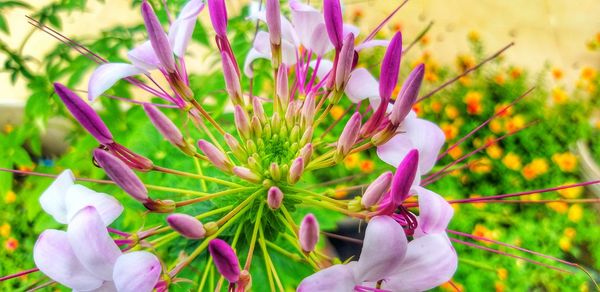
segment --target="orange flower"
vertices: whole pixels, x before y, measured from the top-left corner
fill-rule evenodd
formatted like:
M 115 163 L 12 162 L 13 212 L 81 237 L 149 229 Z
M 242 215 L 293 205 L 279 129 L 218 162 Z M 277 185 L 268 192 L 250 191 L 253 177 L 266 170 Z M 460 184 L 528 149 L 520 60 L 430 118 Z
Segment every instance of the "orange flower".
M 561 202 L 549 202 L 551 203 L 546 203 L 547 207 L 548 207 L 556 212 L 560 214 L 563 214 L 567 212 L 569 207 L 567 203 Z
M 341 118 L 345 111 L 341 106 L 335 105 L 337 106 L 333 106 L 330 111 L 330 115 L 336 120 Z
M 579 198 L 583 194 L 584 188 L 579 186 L 580 187 L 567 188 L 561 189 L 557 191 L 563 198 L 570 199 L 574 199 Z M 569 185 L 574 184 L 574 182 L 568 182 L 563 185 Z
M 445 113 L 449 119 L 456 119 L 459 115 L 460 114 L 458 109 L 455 106 L 449 105 L 445 107 Z
M 490 146 L 487 149 L 486 147 L 486 152 L 490 158 L 497 159 L 501 157 L 503 153 L 503 149 L 499 146 L 496 144 Z
M 558 87 L 557 87 L 552 90 L 552 97 L 553 101 L 557 104 L 563 104 L 568 101 L 568 96 L 566 92 L 562 89 Z
M 505 79 L 504 75 L 500 74 L 499 74 L 494 77 L 495 84 L 496 82 L 499 85 L 503 85 L 505 83 Z
M 565 237 L 561 237 L 559 241 L 559 246 L 563 251 L 567 252 L 570 250 L 571 246 L 571 241 L 569 238 Z
M 581 72 L 581 77 L 582 79 L 591 80 L 595 78 L 597 74 L 597 72 L 594 68 L 587 66 L 583 68 Z
M 12 124 L 8 123 L 6 124 L 5 124 L 3 129 L 6 134 L 10 133 L 14 130 L 14 126 Z
M 500 268 L 496 270 L 498 278 L 501 280 L 506 280 L 508 275 L 508 271 L 504 268 Z
M 566 172 L 572 172 L 576 170 L 578 161 L 577 156 L 569 152 L 564 152 L 566 153 L 557 153 L 553 154 L 552 159 L 552 161 L 556 163 L 561 170 L 561 171 Z
M 472 172 L 480 174 L 490 172 L 492 169 L 492 163 L 489 159 L 485 158 L 481 158 L 483 159 L 480 159 L 476 162 L 470 165 L 469 164 L 469 168 Z
M 346 197 L 348 193 L 349 192 L 345 189 L 347 188 L 346 186 L 338 185 L 338 187 L 337 185 L 333 194 L 333 197 L 337 199 L 342 199 Z
M 505 126 L 507 132 L 513 132 L 520 129 L 524 127 L 525 123 L 525 121 L 524 117 L 520 115 L 517 115 L 508 120 Z
M 564 74 L 562 70 L 557 68 L 553 68 L 551 72 L 552 75 L 555 80 L 559 80 L 563 78 Z
M 442 123 L 440 126 L 445 135 L 447 140 L 452 140 L 458 136 L 459 130 L 455 125 L 446 123 Z
M 18 240 L 14 238 L 11 237 L 5 241 L 5 248 L 8 252 L 12 252 L 18 248 L 19 244 Z
M 359 154 L 357 153 L 351 153 L 344 158 L 344 164 L 346 168 L 353 168 L 357 166 L 359 161 Z
M 428 45 L 430 42 L 429 34 L 428 36 L 427 34 L 425 35 L 420 39 L 420 43 L 423 45 Z
M 518 67 L 513 67 L 510 72 L 510 74 L 513 79 L 518 79 L 521 75 L 522 77 L 522 69 Z
M 433 112 L 438 113 L 440 112 L 443 106 L 439 101 L 433 101 L 431 104 L 431 108 Z
M 509 116 L 513 114 L 513 107 L 505 108 L 509 105 L 505 103 L 504 103 L 497 105 L 495 108 L 495 112 L 499 114 L 497 115 L 501 117 Z
M 468 92 L 464 99 L 465 104 L 466 102 L 467 108 L 467 112 L 472 115 L 477 115 L 481 114 L 483 110 L 483 106 L 481 104 L 482 97 L 483 97 L 481 93 L 474 91 L 470 91 L 472 92 Z
M 471 203 L 472 206 L 478 209 L 482 209 L 485 208 L 486 204 L 484 203 Z M 481 195 L 475 194 L 473 194 L 468 197 L 470 198 L 481 198 Z
M 495 282 L 494 287 L 495 287 L 495 291 L 498 292 L 504 292 L 505 290 L 505 285 L 503 283 L 499 282 Z
M 502 130 L 502 123 L 498 120 L 493 120 L 489 123 L 489 127 L 492 132 L 496 134 L 500 133 Z
M 5 222 L 0 227 L 0 236 L 4 237 L 8 237 L 9 236 L 11 232 L 11 228 L 10 224 L 9 224 Z
M 541 158 L 536 158 L 530 163 L 525 166 L 522 171 L 523 176 L 528 180 L 531 180 L 547 172 L 548 168 L 548 164 L 545 159 Z
M 449 155 L 455 160 L 462 156 L 463 152 L 459 145 L 458 147 L 455 147 L 448 152 Z
M 369 160 L 365 160 L 361 162 L 360 163 L 360 170 L 364 173 L 369 173 L 373 172 L 374 168 L 375 165 L 373 161 Z
M 567 227 L 567 229 L 566 227 L 563 233 L 566 237 L 570 238 L 574 238 L 576 234 L 576 230 L 575 229 L 571 227 Z
M 418 116 L 423 112 L 422 105 L 422 103 L 415 103 L 417 104 L 413 105 L 413 110 L 417 115 Z

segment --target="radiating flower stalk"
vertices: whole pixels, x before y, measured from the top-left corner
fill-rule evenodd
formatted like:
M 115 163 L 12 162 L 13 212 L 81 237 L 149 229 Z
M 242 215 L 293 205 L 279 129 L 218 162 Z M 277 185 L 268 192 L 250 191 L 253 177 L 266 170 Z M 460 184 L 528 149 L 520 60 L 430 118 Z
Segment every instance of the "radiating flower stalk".
M 189 138 L 163 111 L 162 104 L 143 103 L 143 109 L 158 132 L 191 160 L 202 160 L 224 174 L 214 177 L 196 173 L 163 167 L 121 145 L 91 106 L 63 84 L 55 83 L 55 91 L 72 115 L 101 145 L 91 152 L 94 161 L 114 183 L 148 210 L 150 216 L 160 213 L 168 213 L 164 225 L 128 232 L 107 228 L 123 211 L 121 204 L 112 197 L 75 184 L 75 178 L 69 170 L 60 175 L 40 199 L 43 208 L 60 223 L 67 224 L 67 231 L 47 230 L 39 238 L 34 249 L 34 258 L 39 270 L 56 282 L 76 290 L 158 291 L 175 290 L 186 280 L 184 271 L 191 266 L 202 268 L 197 290 L 249 291 L 253 285 L 279 292 L 296 286 L 298 291 L 410 291 L 430 289 L 449 281 L 457 268 L 457 256 L 447 232 L 458 236 L 466 234 L 446 229 L 454 213 L 450 203 L 469 203 L 525 195 L 521 193 L 450 202 L 424 187 L 445 173 L 446 168 L 431 174 L 445 140 L 443 132 L 434 123 L 417 118 L 412 108 L 419 99 L 425 68 L 424 64 L 416 65 L 406 77 L 400 78 L 401 58 L 406 51 L 400 31 L 390 41 L 372 39 L 387 19 L 366 38 L 361 38 L 356 27 L 343 23 L 340 0 L 323 0 L 323 12 L 296 0 L 289 0 L 290 22 L 281 11 L 287 9 L 277 0 L 266 0 L 264 8 L 249 17 L 263 24 L 267 31 L 259 30 L 241 69 L 228 38 L 228 17 L 225 0 L 207 0 L 207 7 L 214 30 L 225 82 L 224 92 L 233 106 L 235 131 L 229 133 L 202 106 L 203 97 L 195 95 L 185 68 L 185 52 L 198 17 L 205 7 L 204 1 L 191 0 L 183 8 L 166 33 L 148 1 L 142 1 L 141 10 L 149 40 L 128 53 L 130 63 L 110 63 L 101 58 L 93 58 L 100 64 L 89 81 L 88 97 L 92 102 L 121 79 L 151 93 L 188 117 L 203 135 Z M 306 182 L 306 176 L 319 177 L 319 171 L 335 166 L 352 153 L 373 151 L 396 170 L 383 172 L 374 181 L 365 183 L 363 195 L 350 199 L 337 199 Z M 321 232 L 317 215 L 302 213 L 309 209 L 338 213 L 368 222 L 361 254 L 357 261 L 342 263 L 319 251 L 326 233 Z M 138 176 L 144 177 L 144 172 L 158 172 L 198 180 L 211 186 L 200 191 L 145 184 Z M 264 96 L 257 95 L 242 86 L 254 77 L 253 63 L 260 59 L 270 60 L 272 70 L 273 91 Z M 272 259 L 276 253 L 315 271 L 300 283 L 289 283 L 281 275 L 297 273 L 282 269 Z M 362 52 L 376 46 L 385 47 L 377 81 L 367 69 L 356 67 Z M 176 258 L 160 257 L 160 251 L 176 241 L 194 241 L 195 249 Z M 325 124 L 333 107 L 345 102 L 345 98 L 356 104 L 331 126 Z M 169 88 L 162 88 L 149 74 L 150 69 L 161 72 Z M 192 205 L 211 206 L 212 210 L 201 213 L 189 213 Z M 185 200 L 158 194 L 160 190 L 191 196 Z M 133 75 L 140 75 L 150 81 L 147 85 Z M 402 78 L 398 96 L 392 95 Z M 266 279 L 267 283 L 256 283 L 253 278 Z

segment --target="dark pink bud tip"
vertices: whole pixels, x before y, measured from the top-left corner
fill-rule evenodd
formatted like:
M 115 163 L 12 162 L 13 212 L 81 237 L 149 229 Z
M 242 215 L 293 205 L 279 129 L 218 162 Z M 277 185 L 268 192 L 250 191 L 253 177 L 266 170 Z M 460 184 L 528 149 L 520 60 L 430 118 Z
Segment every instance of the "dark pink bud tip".
M 402 34 L 399 32 L 397 32 L 392 39 L 388 47 L 384 57 L 381 65 L 379 90 L 381 98 L 389 100 L 393 91 L 397 84 L 398 80 L 400 66 L 402 54 Z
M 236 255 L 234 251 L 225 241 L 218 239 L 214 239 L 210 241 L 208 248 L 210 253 L 213 258 L 214 263 L 218 270 L 220 274 L 224 277 L 231 283 L 235 283 L 239 280 L 240 274 L 240 269 L 238 260 Z
M 327 32 L 330 40 L 336 49 L 338 50 L 342 47 L 343 39 L 343 21 L 340 0 L 324 0 L 323 5 L 325 23 Z
M 394 176 L 391 187 L 391 194 L 394 206 L 396 206 L 403 202 L 408 196 L 417 172 L 419 158 L 419 154 L 417 149 L 411 149 L 405 157 L 400 163 Z
M 54 83 L 55 91 L 67 108 L 78 122 L 101 144 L 106 145 L 114 142 L 112 135 L 98 114 L 82 99 L 68 88 L 60 83 Z

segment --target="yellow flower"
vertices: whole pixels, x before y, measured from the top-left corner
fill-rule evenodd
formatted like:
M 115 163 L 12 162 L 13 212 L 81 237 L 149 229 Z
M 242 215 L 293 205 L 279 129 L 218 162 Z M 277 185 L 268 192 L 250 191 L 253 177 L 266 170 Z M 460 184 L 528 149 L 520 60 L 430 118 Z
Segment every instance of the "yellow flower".
M 499 85 L 503 85 L 505 82 L 505 78 L 503 74 L 499 74 L 494 77 L 495 84 L 496 82 Z
M 555 80 L 559 80 L 562 79 L 564 75 L 562 70 L 558 68 L 553 68 L 551 72 L 553 77 Z
M 584 188 L 582 187 L 574 187 L 572 188 L 567 188 L 561 189 L 557 191 L 561 196 L 567 199 L 574 199 L 578 198 L 583 194 Z M 573 182 L 569 182 L 563 185 L 568 185 L 573 184 Z
M 541 194 L 539 193 L 532 193 L 534 194 L 524 195 L 526 196 L 521 196 L 521 199 L 524 201 L 536 201 L 541 199 Z
M 522 69 L 518 67 L 513 67 L 510 72 L 511 77 L 514 79 L 518 79 L 522 74 Z
M 553 91 L 551 92 L 554 103 L 559 104 L 564 104 L 566 101 L 567 103 L 568 97 L 567 92 L 561 88 L 557 87 L 551 90 Z
M 467 113 L 471 114 L 472 115 L 478 115 L 482 113 L 483 111 L 483 107 L 481 103 L 483 96 L 480 92 L 475 91 L 471 91 L 466 94 L 464 101 L 467 106 Z
M 364 173 L 369 173 L 373 172 L 375 166 L 373 161 L 367 159 L 361 162 L 360 163 L 360 170 Z
M 508 120 L 505 126 L 507 132 L 513 132 L 522 128 L 525 124 L 525 118 L 521 115 L 517 115 Z
M 486 204 L 484 203 L 473 203 L 469 204 L 472 205 L 472 206 L 478 209 L 482 209 L 485 208 Z M 477 194 L 473 194 L 468 197 L 470 198 L 479 198 L 482 196 Z
M 503 153 L 503 149 L 499 146 L 496 144 L 490 146 L 486 149 L 487 155 L 494 159 L 497 159 L 501 157 Z
M 357 153 L 354 153 L 350 154 L 344 158 L 344 164 L 346 168 L 353 168 L 357 166 L 359 161 L 359 154 Z
M 16 196 L 16 195 L 12 190 L 7 192 L 5 198 L 4 197 L 5 203 L 9 204 L 15 202 L 17 197 Z
M 336 120 L 341 118 L 345 111 L 341 106 L 336 105 L 331 108 L 330 113 L 333 118 L 334 119 Z
M 489 127 L 492 132 L 496 134 L 500 133 L 502 130 L 502 123 L 498 120 L 493 120 L 489 123 Z
M 441 290 L 449 292 L 460 292 L 465 291 L 464 287 L 462 284 L 458 283 L 453 280 L 451 285 L 450 281 L 445 283 L 441 285 L 440 286 Z
M 508 168 L 515 171 L 520 169 L 522 165 L 521 166 L 521 161 L 520 157 L 516 154 L 510 152 L 502 159 L 502 163 Z
M 569 152 L 564 152 L 566 153 L 556 153 L 552 156 L 552 160 L 554 161 L 563 172 L 572 172 L 576 170 L 578 161 L 577 157 L 573 154 Z
M 438 80 L 438 76 L 434 72 L 430 72 L 426 70 L 426 72 L 424 76 L 424 79 L 431 82 L 434 82 Z
M 338 199 L 342 199 L 346 197 L 348 193 L 347 188 L 348 187 L 341 185 L 337 185 L 339 186 L 336 186 L 333 196 L 334 198 Z
M 469 55 L 459 55 L 457 58 L 457 63 L 460 70 L 465 71 L 475 66 L 475 59 L 473 56 Z
M 478 41 L 480 40 L 480 36 L 478 32 L 474 30 L 472 30 L 468 32 L 468 40 L 473 42 Z
M 446 139 L 448 140 L 452 140 L 458 136 L 459 130 L 455 125 L 446 123 L 442 123 L 440 126 L 445 135 Z
M 559 246 L 563 251 L 567 252 L 570 250 L 571 246 L 571 241 L 569 238 L 565 237 L 561 237 L 559 241 Z
M 532 180 L 548 171 L 548 164 L 545 159 L 541 158 L 536 158 L 530 163 L 525 166 L 522 171 L 523 176 L 528 180 Z
M 505 290 L 505 285 L 503 283 L 499 282 L 495 282 L 494 287 L 495 287 L 495 291 L 498 292 L 504 292 Z
M 12 252 L 18 248 L 19 244 L 18 240 L 14 238 L 11 237 L 5 241 L 5 248 L 8 252 Z
M 467 86 L 471 85 L 471 81 L 472 81 L 470 77 L 468 76 L 463 76 L 459 78 L 459 83 L 465 86 Z
M 576 223 L 578 222 L 582 219 L 583 215 L 583 211 L 584 211 L 581 205 L 578 204 L 574 204 L 569 208 L 568 213 L 568 219 L 573 222 Z
M 439 101 L 433 101 L 431 104 L 431 108 L 434 113 L 439 113 L 441 110 L 443 106 Z
M 456 119 L 459 115 L 460 114 L 458 110 L 455 106 L 449 105 L 445 107 L 445 113 L 449 119 Z
M 481 158 L 483 159 L 480 159 L 475 163 L 469 166 L 469 168 L 472 172 L 480 174 L 490 172 L 492 169 L 492 163 L 489 159 L 485 158 Z
M 5 222 L 0 227 L 0 235 L 3 237 L 7 237 L 9 236 L 11 231 L 11 225 Z
M 508 275 L 508 271 L 504 268 L 500 268 L 496 270 L 497 274 L 497 275 L 500 280 L 504 280 L 506 279 Z
M 567 227 L 567 229 L 566 227 L 563 233 L 566 237 L 570 238 L 574 238 L 576 234 L 576 230 L 575 229 L 571 227 Z
M 583 68 L 581 72 L 581 78 L 588 80 L 594 79 L 596 77 L 597 73 L 595 69 L 591 67 L 587 66 Z
M 8 123 L 4 125 L 4 132 L 8 134 L 12 132 L 14 130 L 14 126 L 12 124 Z
M 450 156 L 451 157 L 455 160 L 462 156 L 463 152 L 460 146 L 457 146 L 450 150 L 448 153 Z
M 567 212 L 568 210 L 568 204 L 563 202 L 549 202 L 551 203 L 546 203 L 547 207 L 548 207 L 556 212 L 560 214 L 563 214 Z

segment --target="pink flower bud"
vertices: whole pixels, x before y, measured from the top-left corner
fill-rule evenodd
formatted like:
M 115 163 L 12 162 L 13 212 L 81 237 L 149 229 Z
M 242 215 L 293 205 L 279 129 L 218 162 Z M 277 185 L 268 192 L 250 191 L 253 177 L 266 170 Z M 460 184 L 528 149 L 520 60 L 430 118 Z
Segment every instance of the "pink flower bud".
M 411 72 L 405 81 L 393 107 L 392 111 L 390 115 L 390 122 L 394 125 L 399 125 L 410 112 L 418 96 L 419 90 L 421 86 L 423 80 L 424 74 L 424 64 L 420 64 Z
M 237 73 L 237 66 L 227 52 L 221 52 L 222 60 L 222 64 L 224 77 L 226 85 L 226 89 L 234 104 L 242 104 L 242 93 L 240 81 L 239 76 Z
M 214 263 L 219 273 L 231 283 L 235 283 L 239 280 L 240 274 L 240 269 L 238 260 L 236 255 L 233 249 L 224 241 L 220 239 L 214 239 L 210 241 L 208 248 L 211 255 Z
M 390 171 L 383 173 L 368 186 L 363 195 L 361 201 L 362 205 L 366 208 L 368 208 L 378 203 L 389 188 L 392 181 L 393 175 L 394 174 Z
M 252 102 L 253 112 L 256 117 L 258 117 L 261 122 L 262 123 L 266 123 L 266 117 L 264 111 L 264 109 L 260 100 L 256 96 L 252 98 Z
M 299 156 L 300 157 L 302 158 L 304 162 L 304 166 L 306 167 L 310 161 L 313 153 L 313 147 L 311 143 L 307 143 L 300 151 Z
M 283 193 L 278 187 L 274 186 L 269 189 L 267 195 L 267 203 L 270 209 L 274 210 L 279 208 L 281 205 L 283 198 L 284 194 Z
M 334 47 L 338 50 L 342 47 L 343 37 L 343 24 L 342 13 L 341 9 L 340 0 L 324 0 L 323 5 L 323 11 L 326 29 L 330 40 Z
M 412 149 L 404 158 L 400 163 L 393 178 L 391 188 L 391 195 L 393 206 L 397 206 L 403 202 L 409 195 L 409 193 L 417 173 L 419 157 L 419 153 L 417 149 Z
M 299 181 L 300 178 L 304 170 L 304 162 L 302 157 L 297 157 L 292 163 L 289 170 L 288 177 L 288 183 L 293 184 L 294 184 Z
M 226 172 L 230 172 L 233 166 L 231 162 L 226 155 L 211 143 L 202 139 L 197 142 L 198 146 L 212 164 L 216 167 Z
M 299 232 L 298 236 L 302 250 L 306 252 L 310 252 L 314 250 L 319 240 L 319 235 L 320 231 L 318 222 L 314 215 L 309 213 L 303 219 L 300 225 Z
M 240 178 L 253 183 L 258 183 L 261 181 L 261 177 L 256 174 L 246 167 L 236 166 L 234 167 L 233 168 L 233 173 Z
M 279 0 L 266 0 L 266 21 L 269 31 L 270 40 L 271 44 L 278 46 L 281 44 L 281 24 L 280 7 Z
M 141 8 L 142 16 L 147 30 L 151 45 L 164 70 L 170 73 L 172 73 L 176 71 L 175 61 L 169 41 L 165 32 L 161 24 L 149 3 L 145 0 L 142 3 Z
M 241 106 L 237 105 L 236 105 L 234 109 L 234 120 L 237 128 L 241 136 L 247 139 L 250 138 L 250 124 L 246 113 L 242 108 Z
M 277 97 L 278 97 L 282 108 L 286 109 L 289 103 L 289 87 L 287 71 L 287 67 L 285 64 L 281 64 L 278 70 L 277 79 L 277 87 L 276 89 L 277 93 Z M 286 117 L 287 119 L 287 114 Z
M 301 113 L 303 121 L 303 125 L 306 127 L 313 124 L 313 121 L 315 113 L 316 108 L 315 107 L 315 96 L 313 93 L 309 93 L 304 102 L 302 106 Z
M 131 169 L 122 161 L 108 152 L 100 149 L 94 149 L 93 156 L 96 162 L 103 168 L 105 172 L 118 186 L 135 199 L 143 203 L 147 202 L 149 199 L 146 187 Z
M 341 134 L 337 144 L 336 156 L 336 160 L 341 159 L 349 154 L 359 135 L 361 126 L 361 121 L 362 117 L 359 112 L 354 113 L 345 126 Z
M 225 2 L 224 0 L 208 0 L 209 12 L 211 21 L 215 31 L 218 36 L 222 38 L 226 38 L 227 26 L 227 12 Z
M 114 143 L 113 136 L 97 113 L 84 101 L 76 94 L 65 86 L 59 83 L 54 83 L 54 87 L 57 94 L 74 117 L 99 143 L 105 145 Z
M 380 96 L 382 99 L 389 100 L 393 91 L 397 85 L 401 60 L 402 54 L 402 34 L 398 31 L 391 40 L 381 64 L 380 78 L 379 89 Z
M 225 133 L 224 136 L 225 141 L 228 146 L 233 154 L 237 159 L 241 161 L 245 160 L 247 155 L 242 147 L 235 137 L 228 133 Z
M 161 134 L 165 139 L 175 146 L 181 148 L 189 148 L 188 143 L 184 139 L 182 134 L 175 124 L 165 115 L 159 110 L 154 106 L 150 104 L 144 104 L 143 106 L 144 110 L 154 126 Z
M 354 46 L 354 35 L 350 32 L 345 38 L 340 52 L 336 70 L 335 81 L 335 86 L 338 91 L 343 91 L 349 78 L 352 71 L 353 63 L 355 55 Z
M 270 164 L 269 171 L 272 179 L 277 182 L 278 181 L 281 179 L 281 170 L 278 164 L 274 162 Z
M 167 222 L 171 228 L 183 236 L 187 238 L 194 239 L 199 239 L 204 238 L 206 232 L 202 224 L 199 220 L 192 216 L 185 214 L 178 213 L 170 215 L 166 217 Z

